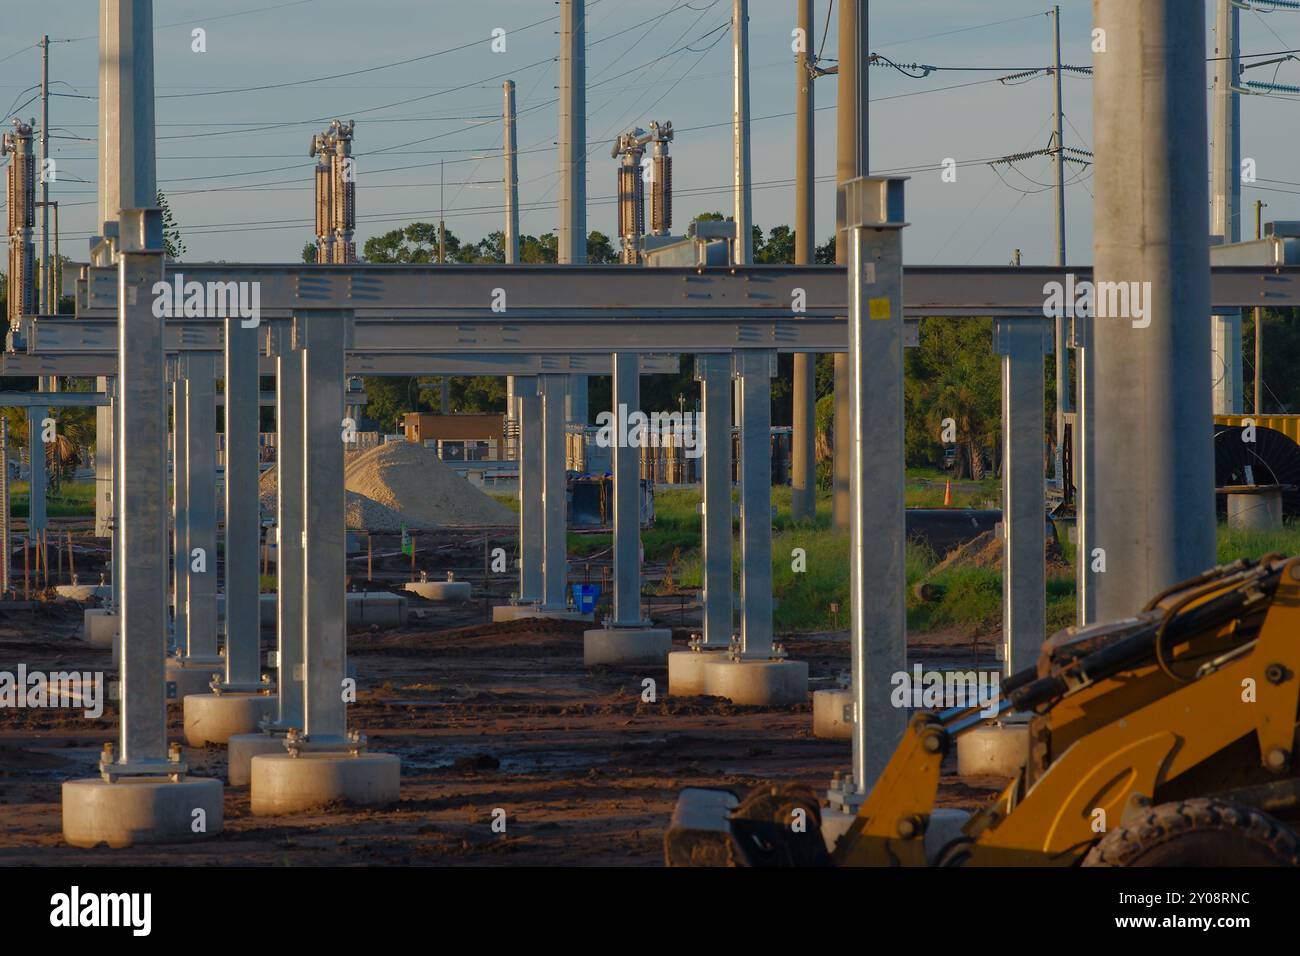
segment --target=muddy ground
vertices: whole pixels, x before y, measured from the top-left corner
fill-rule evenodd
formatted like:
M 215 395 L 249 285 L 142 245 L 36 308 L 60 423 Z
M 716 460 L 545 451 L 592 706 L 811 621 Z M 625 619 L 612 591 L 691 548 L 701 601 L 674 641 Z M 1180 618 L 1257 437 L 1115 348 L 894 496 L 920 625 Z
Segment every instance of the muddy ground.
M 685 786 L 721 786 L 745 790 L 764 781 L 798 782 L 823 791 L 833 772 L 849 767 L 849 743 L 813 738 L 811 703 L 780 709 L 737 707 L 722 699 L 669 697 L 666 666 L 618 670 L 583 667 L 581 624 L 530 621 L 485 624 L 486 600 L 447 607 L 413 604 L 424 616 L 397 630 L 351 633 L 348 654 L 357 671 L 360 697 L 350 710 L 350 724 L 368 735 L 372 749 L 399 754 L 402 760 L 401 802 L 379 810 L 335 806 L 281 819 L 251 816 L 247 788 L 226 788 L 224 833 L 203 844 L 88 851 L 65 846 L 61 837 L 60 784 L 65 779 L 93 776 L 102 745 L 116 736 L 116 711 L 111 702 L 97 721 L 77 711 L 0 709 L 0 865 L 201 864 L 280 865 L 660 865 L 663 836 L 679 792 Z M 89 647 L 80 639 L 81 605 L 63 602 L 0 612 L 0 669 L 112 671 L 110 652 Z M 784 637 L 790 656 L 810 662 L 813 688 L 833 686 L 850 663 L 846 633 Z M 935 635 L 913 640 L 912 657 L 929 667 L 991 665 L 990 641 Z M 939 803 L 972 808 L 990 798 L 1001 780 L 959 781 L 949 756 Z M 225 777 L 224 748 L 185 749 L 193 774 Z M 171 737 L 181 738 L 181 707 L 168 705 Z M 506 833 L 494 833 L 490 822 L 496 808 L 506 811 Z M 656 702 L 642 701 L 644 678 L 657 682 Z M 675 629 L 675 641 L 684 649 L 690 629 Z

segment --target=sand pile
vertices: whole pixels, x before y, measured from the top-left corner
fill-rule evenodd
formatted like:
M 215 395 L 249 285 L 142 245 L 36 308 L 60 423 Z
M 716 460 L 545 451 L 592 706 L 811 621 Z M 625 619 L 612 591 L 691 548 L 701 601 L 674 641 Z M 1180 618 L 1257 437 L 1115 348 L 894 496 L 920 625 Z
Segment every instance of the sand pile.
M 346 511 L 348 529 L 379 531 L 399 531 L 403 525 L 409 529 L 430 528 L 448 525 L 515 525 L 518 519 L 511 510 L 478 490 L 441 462 L 432 451 L 414 443 L 391 442 L 363 452 L 348 454 L 345 463 Z M 260 476 L 259 491 L 263 508 L 272 512 L 277 506 L 277 469 L 273 466 Z
M 360 454 L 345 466 L 345 482 L 347 490 L 363 495 L 396 512 L 410 528 L 424 528 L 448 525 L 514 525 L 518 520 L 511 510 L 478 490 L 440 461 L 432 450 L 411 442 L 398 441 L 383 444 Z
M 992 567 L 1001 568 L 1003 561 L 1003 538 L 998 528 L 983 533 L 952 551 L 931 570 L 930 576 L 952 568 L 965 567 Z M 1067 573 L 1072 568 L 1065 558 L 1058 542 L 1053 538 L 1046 538 L 1044 544 L 1047 574 Z

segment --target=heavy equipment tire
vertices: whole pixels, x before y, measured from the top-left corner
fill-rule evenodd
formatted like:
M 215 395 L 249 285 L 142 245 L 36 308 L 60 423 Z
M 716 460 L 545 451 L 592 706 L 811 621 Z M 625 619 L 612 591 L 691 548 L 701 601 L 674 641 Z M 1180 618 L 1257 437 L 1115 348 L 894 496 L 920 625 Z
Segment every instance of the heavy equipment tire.
M 1141 817 L 1106 834 L 1090 851 L 1083 861 L 1083 866 L 1159 867 L 1300 866 L 1300 841 L 1294 831 L 1268 814 L 1248 806 L 1211 798 L 1198 798 L 1162 804 L 1148 810 Z
M 829 866 L 831 861 L 820 828 L 820 805 L 816 796 L 806 788 L 795 786 L 761 788 L 752 791 L 730 815 L 733 839 L 744 865 L 754 867 L 788 867 Z M 798 810 L 803 824 L 797 830 L 791 826 Z

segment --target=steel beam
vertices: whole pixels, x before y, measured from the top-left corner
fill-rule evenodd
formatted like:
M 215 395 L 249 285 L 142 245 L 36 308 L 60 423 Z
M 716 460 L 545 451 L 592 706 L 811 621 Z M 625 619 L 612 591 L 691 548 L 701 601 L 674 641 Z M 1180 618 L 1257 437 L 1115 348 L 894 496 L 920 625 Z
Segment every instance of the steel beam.
M 1045 385 L 1044 358 L 1055 331 L 1045 319 L 1042 323 L 994 321 L 994 350 L 1001 358 L 1001 375 L 1003 435 L 1002 481 L 1003 587 L 1003 623 L 1004 671 L 1008 676 L 1035 664 L 1046 636 L 1046 606 L 1044 456 L 1045 413 L 1043 399 Z
M 771 478 L 771 353 L 759 350 L 746 350 L 734 356 L 738 396 L 740 487 L 741 514 L 740 519 L 740 652 L 743 659 L 767 660 L 772 656 L 773 640 Z
M 567 606 L 567 496 L 565 400 L 569 376 L 552 374 L 537 376 L 542 409 L 543 501 L 544 518 L 543 523 L 543 607 L 550 610 L 564 610 Z
M 731 356 L 724 354 L 704 354 L 696 357 L 696 380 L 701 384 L 701 402 L 704 416 L 702 497 L 703 643 L 709 649 L 727 649 L 733 635 L 732 489 Z

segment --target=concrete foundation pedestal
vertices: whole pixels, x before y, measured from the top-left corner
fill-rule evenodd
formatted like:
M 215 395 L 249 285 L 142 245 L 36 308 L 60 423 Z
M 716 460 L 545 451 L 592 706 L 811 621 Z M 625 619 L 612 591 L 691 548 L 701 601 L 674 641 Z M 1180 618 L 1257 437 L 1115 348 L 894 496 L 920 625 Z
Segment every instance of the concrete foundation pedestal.
M 296 813 L 336 801 L 359 805 L 381 805 L 395 802 L 399 797 L 400 760 L 395 754 L 365 753 L 354 756 L 344 753 L 303 753 L 296 757 L 287 753 L 255 755 L 251 762 L 251 810 L 255 815 L 270 816 Z
M 227 784 L 232 787 L 249 786 L 251 779 L 251 763 L 254 757 L 266 754 L 286 754 L 283 736 L 258 732 L 254 733 L 233 735 L 229 738 L 227 746 Z
M 704 671 L 705 665 L 712 661 L 726 659 L 726 649 L 700 650 L 673 651 L 668 654 L 668 694 L 676 696 L 700 696 L 706 694 Z
M 973 729 L 961 735 L 957 740 L 958 775 L 963 776 L 990 776 L 1013 777 L 1019 772 L 1027 760 L 1029 751 L 1029 726 L 1027 722 L 1000 722 Z
M 534 618 L 546 618 L 558 620 L 569 620 L 589 622 L 594 622 L 594 613 L 584 613 L 573 610 L 546 610 L 534 605 L 500 605 L 492 608 L 492 620 L 497 623 Z
M 408 583 L 404 586 L 405 590 L 425 599 L 441 601 L 467 601 L 471 599 L 473 589 L 468 581 L 417 581 Z
M 56 594 L 61 598 L 83 602 L 96 598 L 107 600 L 111 595 L 111 589 L 108 585 L 86 584 L 55 585 Z
M 99 778 L 71 780 L 62 784 L 62 823 L 64 840 L 72 846 L 90 848 L 105 844 L 112 848 L 122 848 L 140 844 L 160 844 L 194 842 L 219 834 L 223 827 L 223 788 L 219 780 L 189 777 L 177 782 L 150 777 L 146 778 L 122 778 L 111 784 Z
M 813 694 L 813 724 L 814 736 L 824 739 L 834 739 L 851 740 L 853 727 L 852 718 L 854 698 L 852 690 L 845 688 L 817 690 Z
M 584 666 L 632 664 L 663 664 L 672 647 L 672 632 L 668 629 L 646 628 L 624 628 L 611 627 L 585 631 L 584 636 Z
M 347 592 L 346 599 L 347 625 L 352 626 L 399 626 L 406 623 L 409 604 L 405 597 L 389 592 Z
M 273 695 L 251 693 L 192 694 L 184 698 L 184 736 L 188 746 L 201 747 L 210 744 L 226 744 L 233 735 L 250 733 L 258 729 L 259 720 L 274 716 L 278 699 Z
M 711 696 L 724 697 L 739 705 L 760 706 L 787 706 L 804 702 L 808 696 L 808 663 L 788 660 L 759 660 L 737 661 L 725 658 L 717 661 L 711 661 L 704 666 L 705 693 Z
M 83 611 L 83 639 L 93 646 L 98 647 L 111 647 L 120 625 L 120 618 L 118 614 L 103 608 L 90 608 Z
M 193 661 L 183 658 L 170 658 L 166 663 L 165 680 L 176 684 L 176 701 L 183 701 L 188 695 L 210 695 L 210 683 L 214 674 L 220 674 L 224 667 L 224 662 L 219 659 L 209 662 Z

